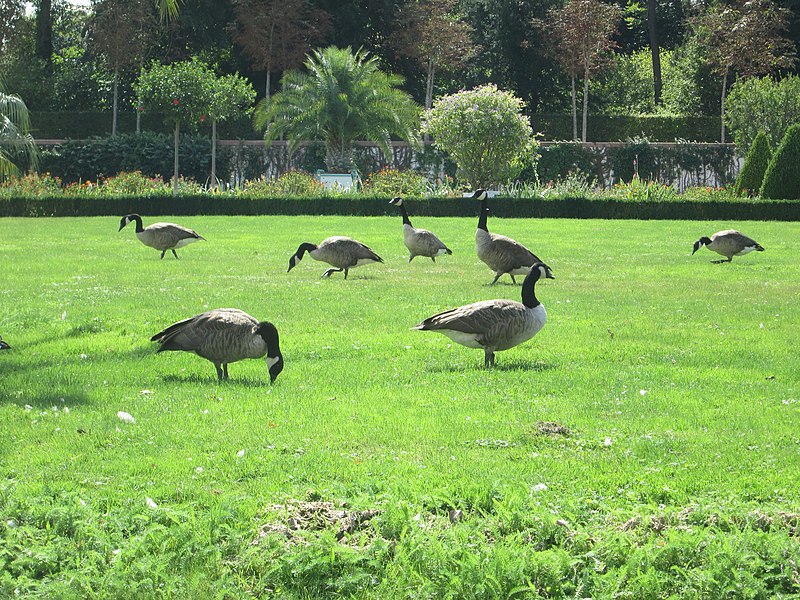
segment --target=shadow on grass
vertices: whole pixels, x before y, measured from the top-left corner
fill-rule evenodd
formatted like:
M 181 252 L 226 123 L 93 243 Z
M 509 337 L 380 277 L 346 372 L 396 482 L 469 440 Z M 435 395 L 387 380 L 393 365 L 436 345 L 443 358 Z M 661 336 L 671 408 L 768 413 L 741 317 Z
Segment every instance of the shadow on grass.
M 477 371 L 489 373 L 493 371 L 518 371 L 523 372 L 527 371 L 542 372 L 552 369 L 557 368 L 557 365 L 529 359 L 514 359 L 504 360 L 497 358 L 494 367 L 484 367 L 483 362 L 439 364 L 426 367 L 429 372 L 459 373 Z
M 22 393 L 14 390 L 0 389 L 0 404 L 16 405 L 20 407 L 30 406 L 34 409 L 45 410 L 55 407 L 60 409 L 65 406 L 72 407 L 77 405 L 90 404 L 92 400 L 83 389 L 77 389 L 73 384 L 59 389 L 48 388 L 43 390 L 33 390 Z
M 211 374 L 207 375 L 202 373 L 180 374 L 166 374 L 157 378 L 166 383 L 177 384 L 211 384 L 223 387 L 227 387 L 231 386 L 238 387 L 270 388 L 269 375 L 265 370 L 265 377 L 261 379 L 249 377 L 237 377 L 229 372 L 229 379 L 225 380 L 219 380 L 216 375 L 212 366 Z

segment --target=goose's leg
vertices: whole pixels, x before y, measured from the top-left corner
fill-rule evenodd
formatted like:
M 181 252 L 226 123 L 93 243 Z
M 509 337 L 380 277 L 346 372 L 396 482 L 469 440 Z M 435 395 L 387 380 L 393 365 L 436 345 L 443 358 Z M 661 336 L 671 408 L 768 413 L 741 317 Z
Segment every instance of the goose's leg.
M 491 366 L 494 366 L 494 352 L 487 348 L 485 348 L 485 367 L 487 368 Z
M 435 263 L 435 257 L 433 256 L 431 256 L 432 261 Z
M 161 257 L 162 261 L 164 257 L 166 252 L 166 249 L 162 251 L 160 259 Z
M 502 273 L 496 273 L 496 274 L 493 280 L 490 285 L 494 285 L 498 280 Z
M 509 273 L 511 277 L 513 284 L 516 285 L 516 281 L 514 275 L 510 273 Z
M 227 380 L 228 378 L 228 368 L 227 370 L 228 364 L 226 363 L 223 364 L 223 369 L 224 379 Z
M 216 370 L 219 381 L 223 379 L 223 370 L 220 363 L 214 363 Z
M 180 259 L 179 258 L 174 248 L 171 250 L 176 259 Z
M 348 276 L 348 272 L 349 270 L 348 268 L 344 268 L 344 279 L 346 280 Z
M 340 272 L 344 269 L 329 268 L 324 272 L 322 276 L 323 278 L 328 277 L 328 278 L 335 272 Z

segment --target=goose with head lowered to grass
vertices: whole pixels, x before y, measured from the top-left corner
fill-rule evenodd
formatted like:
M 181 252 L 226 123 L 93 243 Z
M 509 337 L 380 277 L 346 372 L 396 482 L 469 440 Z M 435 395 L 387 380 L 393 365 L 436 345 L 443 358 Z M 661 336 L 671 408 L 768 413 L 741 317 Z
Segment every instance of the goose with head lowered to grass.
M 438 331 L 457 343 L 472 348 L 484 349 L 485 356 L 485 366 L 493 366 L 495 361 L 494 352 L 510 349 L 528 340 L 538 333 L 545 324 L 547 315 L 544 307 L 537 299 L 535 293 L 535 284 L 541 278 L 554 279 L 550 267 L 538 261 L 532 267 L 523 282 L 521 291 L 522 303 L 504 299 L 481 301 L 456 308 L 434 315 L 413 328 L 425 331 Z
M 741 256 L 753 251 L 764 251 L 764 248 L 754 240 L 736 230 L 725 230 L 714 233 L 711 237 L 703 236 L 693 244 L 692 255 L 704 245 L 714 252 L 726 257 L 727 260 L 723 259 L 712 261 L 712 263 L 718 263 L 731 262 L 734 256 Z
M 271 382 L 275 380 L 282 370 L 284 363 L 279 344 L 279 336 L 276 326 L 267 321 L 261 322 L 239 309 L 225 308 L 209 311 L 178 322 L 151 337 L 151 341 L 157 342 L 161 345 L 157 352 L 170 351 L 185 351 L 192 352 L 214 363 L 219 380 L 228 379 L 228 364 L 239 360 L 260 358 L 266 355 Z
M 141 216 L 137 214 L 130 214 L 121 218 L 119 232 L 129 223 L 134 222 L 136 236 L 143 244 L 161 251 L 161 259 L 163 259 L 166 251 L 171 250 L 176 259 L 179 258 L 175 250 L 194 242 L 205 239 L 195 231 L 176 224 L 163 222 L 155 223 L 144 228 Z
M 516 285 L 515 275 L 526 274 L 535 263 L 543 262 L 522 244 L 508 237 L 498 234 L 489 232 L 487 226 L 488 209 L 487 194 L 486 190 L 478 189 L 473 193 L 472 198 L 481 201 L 480 215 L 475 236 L 477 257 L 496 273 L 492 285 L 496 283 L 502 274 L 508 273 L 511 277 L 512 281 Z
M 430 230 L 416 228 L 411 224 L 406 207 L 402 198 L 396 197 L 389 202 L 400 208 L 403 220 L 403 229 L 404 243 L 410 253 L 409 263 L 417 256 L 430 257 L 434 263 L 435 258 L 444 254 L 451 255 L 452 251 L 434 234 Z
M 384 263 L 383 259 L 363 243 L 345 236 L 333 236 L 324 240 L 318 245 L 306 242 L 300 245 L 296 253 L 290 257 L 289 266 L 287 272 L 291 271 L 302 259 L 306 252 L 315 260 L 325 262 L 333 266 L 323 273 L 322 277 L 329 277 L 335 272 L 343 272 L 346 280 L 350 269 L 375 262 Z

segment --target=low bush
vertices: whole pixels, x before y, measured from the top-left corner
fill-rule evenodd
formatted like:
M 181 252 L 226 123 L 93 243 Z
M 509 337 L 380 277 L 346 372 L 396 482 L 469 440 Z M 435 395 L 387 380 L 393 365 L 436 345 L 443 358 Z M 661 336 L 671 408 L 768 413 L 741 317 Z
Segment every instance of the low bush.
M 253 196 L 274 197 L 285 197 L 289 196 L 302 197 L 311 197 L 323 195 L 324 187 L 319 180 L 309 173 L 298 170 L 292 170 L 274 179 L 268 177 L 246 182 L 240 191 L 241 194 Z
M 410 197 L 421 197 L 426 195 L 429 187 L 427 179 L 423 176 L 412 171 L 385 168 L 368 176 L 363 185 L 364 194 L 391 197 L 399 196 Z
M 761 188 L 763 182 L 764 176 L 772 156 L 772 151 L 767 137 L 764 132 L 759 132 L 752 144 L 749 151 L 746 156 L 744 164 L 735 183 L 734 190 L 737 195 L 745 195 L 752 196 L 758 194 Z
M 800 199 L 800 124 L 796 124 L 789 128 L 769 163 L 763 181 L 760 193 L 763 198 L 778 199 Z
M 11 177 L 0 183 L 0 196 L 7 197 L 50 197 L 63 194 L 61 178 L 55 177 L 48 173 L 40 174 L 33 173 L 18 177 Z

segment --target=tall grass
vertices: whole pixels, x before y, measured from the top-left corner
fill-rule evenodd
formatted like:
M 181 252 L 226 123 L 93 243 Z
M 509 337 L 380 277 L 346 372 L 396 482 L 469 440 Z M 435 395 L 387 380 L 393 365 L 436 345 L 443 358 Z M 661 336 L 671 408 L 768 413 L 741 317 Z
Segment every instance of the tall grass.
M 161 261 L 114 218 L 1 220 L 0 334 L 13 348 L 0 354 L 0 596 L 63 597 L 495 598 L 500 597 L 773 597 L 800 594 L 798 535 L 800 524 L 800 367 L 797 350 L 800 225 L 789 223 L 640 222 L 490 219 L 489 227 L 524 242 L 550 265 L 557 279 L 536 286 L 550 320 L 531 342 L 497 355 L 497 368 L 485 370 L 482 353 L 410 327 L 437 311 L 477 300 L 520 295 L 507 277 L 492 288 L 490 271 L 474 257 L 473 219 L 419 219 L 453 249 L 453 256 L 407 263 L 399 217 L 175 217 L 207 238 Z M 219 383 L 210 362 L 184 353 L 157 354 L 148 337 L 178 319 L 228 305 L 277 324 L 287 367 L 272 387 L 263 360 L 232 364 L 229 382 Z M 302 241 L 316 242 L 335 234 L 350 235 L 370 245 L 387 263 L 353 269 L 348 278 L 319 279 L 326 266 L 308 258 L 287 274 L 288 258 Z M 757 239 L 767 249 L 718 266 L 707 249 L 690 256 L 692 241 L 731 226 Z M 339 524 L 313 511 L 321 505 L 352 516 L 376 509 L 376 515 L 337 535 Z M 133 414 L 135 423 L 120 421 L 117 411 Z

